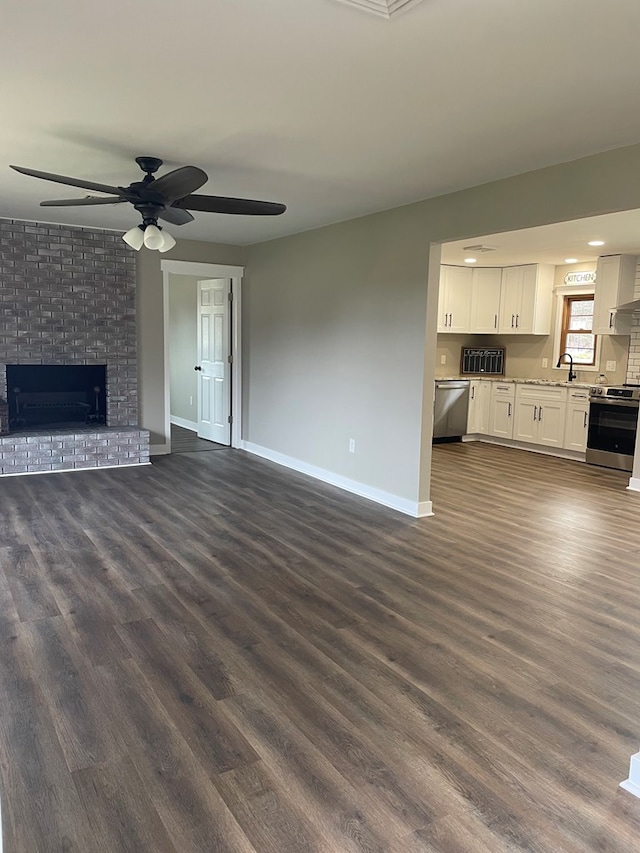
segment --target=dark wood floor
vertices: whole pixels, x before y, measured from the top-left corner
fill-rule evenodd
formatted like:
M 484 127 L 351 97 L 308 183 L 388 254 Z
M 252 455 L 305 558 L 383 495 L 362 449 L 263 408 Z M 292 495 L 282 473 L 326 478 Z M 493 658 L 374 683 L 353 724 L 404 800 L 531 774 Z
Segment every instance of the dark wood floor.
M 226 449 L 225 445 L 199 438 L 196 432 L 171 423 L 171 453 L 181 453 L 199 452 Z
M 461 853 L 596 851 L 627 853 L 640 849 L 640 801 L 618 789 L 640 737 L 640 495 L 624 491 L 628 475 L 513 450 L 479 445 L 443 445 L 434 449 L 434 519 L 413 520 L 237 451 L 161 457 L 151 467 L 5 479 L 0 482 L 0 781 L 6 853 L 164 853 L 350 851 Z

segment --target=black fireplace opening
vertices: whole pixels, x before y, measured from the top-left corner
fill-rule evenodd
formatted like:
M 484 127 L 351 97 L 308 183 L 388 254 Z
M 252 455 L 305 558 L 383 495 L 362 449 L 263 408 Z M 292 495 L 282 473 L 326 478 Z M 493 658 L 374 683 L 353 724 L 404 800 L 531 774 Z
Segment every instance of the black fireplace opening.
M 6 365 L 6 371 L 9 413 L 9 424 L 12 431 L 45 428 L 57 428 L 74 427 L 79 425 L 106 424 L 106 365 Z

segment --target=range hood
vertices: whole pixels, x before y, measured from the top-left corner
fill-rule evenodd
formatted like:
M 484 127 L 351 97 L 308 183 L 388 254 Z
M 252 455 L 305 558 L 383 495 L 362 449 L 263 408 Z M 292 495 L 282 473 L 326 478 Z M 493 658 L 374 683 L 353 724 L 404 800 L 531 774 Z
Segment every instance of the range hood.
M 635 299 L 635 300 L 616 306 L 613 310 L 618 313 L 627 314 L 632 314 L 636 312 L 640 312 L 640 299 Z

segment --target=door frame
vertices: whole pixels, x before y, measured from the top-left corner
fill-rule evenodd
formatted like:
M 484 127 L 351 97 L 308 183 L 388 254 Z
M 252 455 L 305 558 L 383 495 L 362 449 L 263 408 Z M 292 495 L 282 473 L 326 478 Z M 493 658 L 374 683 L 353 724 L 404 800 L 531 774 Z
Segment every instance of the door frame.
M 165 380 L 164 403 L 164 412 L 166 447 L 166 452 L 171 453 L 170 390 L 169 354 L 169 278 L 171 274 L 186 275 L 204 279 L 223 278 L 231 279 L 232 304 L 231 311 L 230 346 L 232 358 L 231 371 L 231 448 L 240 447 L 242 439 L 242 366 L 241 362 L 242 352 L 241 340 L 242 332 L 242 283 L 244 272 L 244 266 L 236 266 L 184 261 L 176 261 L 161 259 L 163 282 L 164 375 Z

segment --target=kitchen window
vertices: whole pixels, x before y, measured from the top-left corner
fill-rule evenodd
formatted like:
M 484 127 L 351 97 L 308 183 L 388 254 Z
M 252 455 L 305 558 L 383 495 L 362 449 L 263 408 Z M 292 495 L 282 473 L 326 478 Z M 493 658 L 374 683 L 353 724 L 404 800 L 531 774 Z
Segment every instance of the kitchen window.
M 593 322 L 594 298 L 593 294 L 584 294 L 580 295 L 564 295 L 563 302 L 560 343 L 560 352 L 567 352 L 572 356 L 574 365 L 585 367 L 596 367 L 596 358 L 597 336 L 592 332 Z

